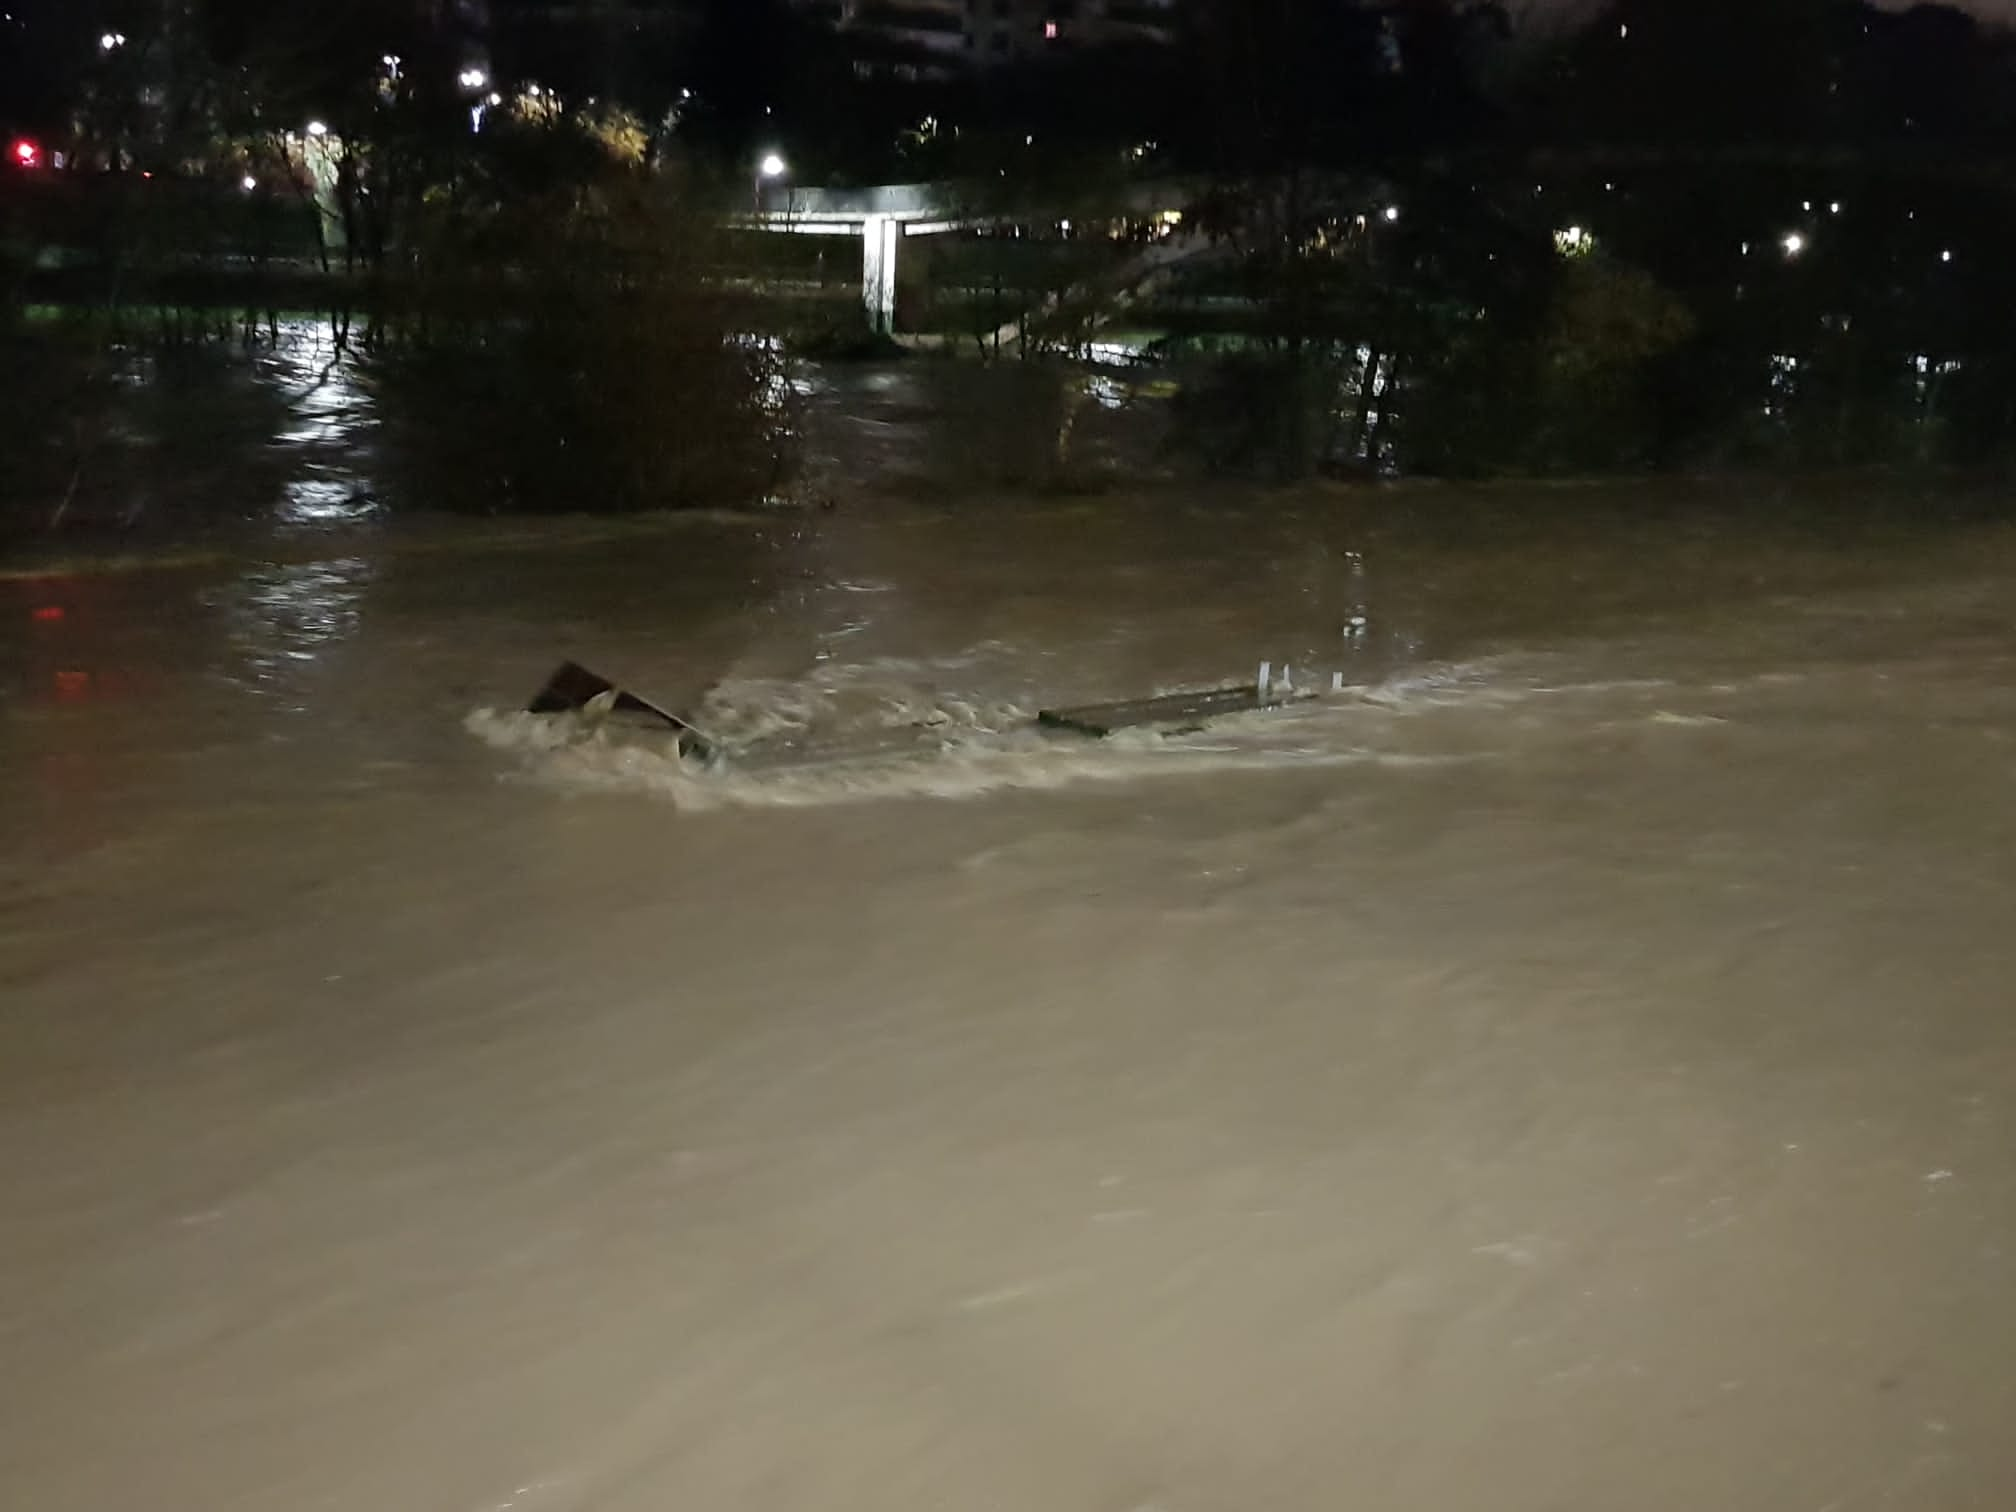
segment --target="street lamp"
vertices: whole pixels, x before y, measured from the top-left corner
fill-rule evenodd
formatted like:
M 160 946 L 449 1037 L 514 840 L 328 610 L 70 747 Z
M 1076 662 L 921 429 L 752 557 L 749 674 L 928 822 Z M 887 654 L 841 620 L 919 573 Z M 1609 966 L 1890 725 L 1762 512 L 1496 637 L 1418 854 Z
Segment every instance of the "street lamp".
M 780 179 L 788 173 L 788 164 L 777 152 L 771 151 L 764 154 L 758 162 L 754 182 L 754 202 L 756 213 L 760 215 L 763 209 L 762 200 L 764 182 Z

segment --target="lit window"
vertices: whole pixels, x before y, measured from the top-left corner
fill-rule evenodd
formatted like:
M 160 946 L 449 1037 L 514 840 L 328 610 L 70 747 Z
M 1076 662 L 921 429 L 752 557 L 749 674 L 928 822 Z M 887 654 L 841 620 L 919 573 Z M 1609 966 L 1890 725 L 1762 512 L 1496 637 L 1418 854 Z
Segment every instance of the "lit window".
M 1044 26 L 1044 36 L 1046 40 L 1056 40 L 1059 35 L 1059 24 L 1055 21 L 1045 21 Z

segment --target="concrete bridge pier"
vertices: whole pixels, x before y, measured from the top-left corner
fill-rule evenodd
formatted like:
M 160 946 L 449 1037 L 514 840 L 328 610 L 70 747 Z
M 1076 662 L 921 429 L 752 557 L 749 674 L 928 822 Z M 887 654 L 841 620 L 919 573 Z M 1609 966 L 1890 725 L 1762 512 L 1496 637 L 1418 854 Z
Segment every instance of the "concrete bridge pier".
M 897 321 L 899 264 L 905 236 L 950 232 L 963 224 L 948 207 L 949 192 L 934 185 L 890 185 L 857 190 L 812 189 L 762 192 L 754 219 L 744 222 L 763 230 L 800 235 L 860 236 L 862 248 L 862 307 L 870 331 L 893 335 Z
M 1015 213 L 977 212 L 963 205 L 955 184 L 889 184 L 855 189 L 759 187 L 754 216 L 736 218 L 738 224 L 773 233 L 862 238 L 862 308 L 870 331 L 893 335 L 898 321 L 899 264 L 905 265 L 906 301 L 918 306 L 929 305 L 930 260 L 920 242 L 916 256 L 903 256 L 905 240 L 937 236 L 977 226 L 1053 222 L 1059 215 L 1027 206 Z M 1181 200 L 1177 185 L 1142 183 L 1113 194 L 1111 214 L 1159 215 Z
M 895 326 L 898 265 L 904 227 L 894 215 L 875 214 L 865 217 L 862 229 L 863 251 L 863 302 L 870 330 L 880 334 L 893 334 Z

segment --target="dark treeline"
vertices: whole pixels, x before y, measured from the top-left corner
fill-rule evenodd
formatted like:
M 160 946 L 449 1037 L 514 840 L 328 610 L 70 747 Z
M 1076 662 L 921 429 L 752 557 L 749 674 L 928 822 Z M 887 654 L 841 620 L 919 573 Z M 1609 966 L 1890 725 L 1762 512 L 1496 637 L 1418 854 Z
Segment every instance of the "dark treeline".
M 2003 456 L 2016 432 L 2016 264 L 2002 254 L 2016 197 L 2016 54 L 2008 37 L 1955 8 L 1882 9 L 1849 0 L 1615 0 L 1550 33 L 1493 0 L 1193 0 L 1180 46 L 1110 53 L 972 80 L 906 81 L 837 51 L 781 4 L 741 6 L 709 56 L 715 84 L 686 107 L 693 136 L 729 158 L 773 137 L 792 141 L 811 177 L 1097 183 L 1119 166 L 1209 185 L 1193 219 L 1218 245 L 1158 314 L 1179 335 L 1169 348 L 1226 352 L 1187 392 L 1214 460 L 1296 472 L 1321 463 L 1467 473 L 1769 462 L 1978 461 Z M 1217 331 L 1230 298 L 1241 341 Z
M 13 176 L 0 195 L 0 491 L 33 500 L 72 487 L 102 436 L 121 428 L 114 411 L 138 353 L 158 373 L 295 338 L 311 312 L 335 361 L 359 363 L 376 395 L 394 460 L 411 469 L 409 493 L 443 506 L 596 510 L 706 503 L 763 496 L 783 474 L 788 433 L 776 352 L 744 338 L 717 286 L 716 196 L 704 169 L 617 101 L 559 98 L 471 63 L 467 37 L 416 5 L 370 0 L 279 7 L 245 0 L 75 8 L 77 70 L 62 123 L 44 131 L 51 170 Z
M 1226 445 L 1296 468 L 1316 457 L 1450 473 L 1778 462 L 1821 464 L 1999 458 L 2016 435 L 2011 316 L 2016 267 L 2002 254 L 2016 193 L 2015 58 L 2007 38 L 1954 9 L 1880 10 L 1848 0 L 1616 0 L 1570 34 L 1519 41 L 1493 6 L 1335 7 L 1276 0 L 1226 0 L 1199 9 L 1199 122 L 1174 139 L 1233 194 L 1225 232 L 1248 243 L 1230 280 L 1278 322 L 1232 390 L 1266 397 L 1248 416 L 1222 414 Z
M 1101 274 L 1082 233 L 1049 262 L 1051 328 L 1039 332 L 1026 286 L 1012 346 L 994 305 L 975 322 L 996 357 L 1083 350 L 1126 293 L 1126 322 L 1160 333 L 1192 444 L 1212 465 L 1293 475 L 1322 466 L 1473 475 L 1677 466 L 2000 461 L 2016 426 L 2016 264 L 2001 254 L 2016 204 L 2016 55 L 2006 37 L 1947 7 L 1882 10 L 1850 0 L 1615 0 L 1552 32 L 1494 0 L 1191 0 L 1173 45 L 1070 53 L 1025 66 L 954 73 L 925 56 L 865 49 L 787 0 L 556 7 L 491 0 L 479 30 L 458 5 L 375 0 L 16 2 L 50 55 L 8 65 L 15 121 L 64 153 L 67 172 L 9 178 L 0 197 L 0 319 L 10 344 L 47 341 L 22 315 L 31 297 L 86 304 L 91 338 L 111 344 L 272 339 L 278 309 L 319 301 L 340 349 L 362 354 L 421 429 L 450 430 L 458 406 L 504 415 L 511 445 L 454 466 L 486 477 L 491 498 L 661 503 L 766 487 L 778 468 L 775 358 L 742 338 L 718 273 L 737 256 L 718 228 L 765 150 L 783 150 L 795 185 L 951 180 L 997 209 L 1087 203 L 1130 181 L 1183 185 L 1182 259 L 1145 294 Z M 701 413 L 709 439 L 750 434 L 724 457 L 667 441 L 663 416 Z

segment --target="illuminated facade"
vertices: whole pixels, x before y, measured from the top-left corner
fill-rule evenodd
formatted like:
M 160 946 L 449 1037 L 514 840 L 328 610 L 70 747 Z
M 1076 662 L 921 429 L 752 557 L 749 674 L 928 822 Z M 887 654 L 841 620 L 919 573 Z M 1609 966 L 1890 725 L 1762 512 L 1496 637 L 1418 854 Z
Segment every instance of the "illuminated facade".
M 1118 45 L 1163 46 L 1176 40 L 1181 0 L 800 0 L 807 11 L 830 22 L 839 31 L 892 57 L 908 57 L 925 71 L 943 73 L 971 67 L 988 67 L 1067 55 L 1080 48 Z

